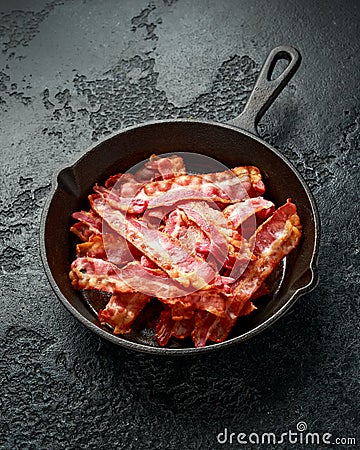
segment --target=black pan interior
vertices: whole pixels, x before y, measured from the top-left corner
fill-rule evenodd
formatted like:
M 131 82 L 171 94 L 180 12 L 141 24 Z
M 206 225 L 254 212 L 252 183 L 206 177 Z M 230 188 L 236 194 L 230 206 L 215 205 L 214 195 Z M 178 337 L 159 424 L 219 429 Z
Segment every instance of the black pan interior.
M 65 305 L 73 307 L 77 317 L 87 325 L 111 335 L 111 330 L 101 326 L 88 304 L 89 303 L 97 310 L 105 299 L 95 293 L 82 293 L 73 289 L 68 278 L 69 267 L 73 259 L 76 240 L 69 231 L 72 222 L 71 215 L 75 210 L 88 209 L 87 195 L 91 192 L 94 182 L 102 182 L 111 175 L 120 172 L 124 172 L 137 163 L 149 157 L 152 153 L 189 152 L 207 155 L 230 167 L 242 165 L 254 165 L 260 167 L 267 190 L 265 196 L 273 201 L 278 207 L 290 197 L 296 203 L 303 227 L 303 237 L 300 245 L 278 269 L 273 281 L 273 290 L 272 295 L 259 301 L 259 309 L 249 317 L 241 319 L 229 338 L 237 338 L 267 321 L 271 317 L 286 306 L 296 290 L 308 284 L 311 280 L 310 266 L 312 261 L 316 238 L 313 207 L 303 183 L 289 165 L 265 143 L 235 128 L 203 122 L 170 121 L 150 124 L 123 131 L 96 145 L 72 166 L 61 171 L 58 177 L 58 185 L 49 205 L 44 227 L 44 244 L 51 280 Z M 135 342 L 154 347 L 158 346 L 153 338 L 151 330 L 139 331 L 123 336 L 110 339 L 120 344 L 126 341 Z M 171 346 L 186 348 L 193 345 L 185 341 L 180 343 L 174 342 Z

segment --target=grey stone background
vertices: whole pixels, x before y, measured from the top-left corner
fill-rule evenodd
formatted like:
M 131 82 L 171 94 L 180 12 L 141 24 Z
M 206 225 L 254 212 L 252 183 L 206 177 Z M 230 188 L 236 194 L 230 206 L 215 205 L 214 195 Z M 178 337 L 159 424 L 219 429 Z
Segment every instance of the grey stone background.
M 149 0 L 69 0 L 7 1 L 0 1 L 0 119 L 1 197 L 0 248 L 1 282 L 0 311 L 0 449 L 169 449 L 274 448 L 264 445 L 217 444 L 216 437 L 225 427 L 236 433 L 296 431 L 296 423 L 306 421 L 309 432 L 330 432 L 335 437 L 358 437 L 359 365 L 359 72 L 359 1 L 231 0 Z M 298 168 L 313 190 L 320 210 L 322 225 L 320 264 L 320 285 L 270 330 L 240 346 L 198 358 L 170 359 L 128 352 L 100 340 L 71 317 L 51 291 L 40 262 L 38 240 L 40 213 L 50 186 L 51 175 L 61 166 L 73 162 L 90 143 L 123 126 L 158 118 L 187 117 L 227 120 L 240 113 L 259 69 L 270 48 L 280 44 L 291 44 L 299 48 L 304 58 L 299 71 L 260 125 L 261 135 L 282 151 Z M 332 445 L 325 448 L 357 448 L 353 446 Z M 288 450 L 289 443 L 275 447 Z M 299 445 L 290 448 L 312 448 Z

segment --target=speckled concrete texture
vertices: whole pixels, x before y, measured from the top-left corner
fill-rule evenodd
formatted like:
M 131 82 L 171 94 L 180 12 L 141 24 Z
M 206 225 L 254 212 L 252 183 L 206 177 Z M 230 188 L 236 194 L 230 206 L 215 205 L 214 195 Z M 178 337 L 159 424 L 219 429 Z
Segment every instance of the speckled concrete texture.
M 216 436 L 226 428 L 236 433 L 296 431 L 296 423 L 305 421 L 310 432 L 330 433 L 335 437 L 357 437 L 359 392 L 359 180 L 360 115 L 359 92 L 359 2 L 232 0 L 162 0 L 4 1 L 0 5 L 0 104 L 1 186 L 0 209 L 1 322 L 0 337 L 0 449 L 156 449 L 279 448 L 359 448 L 355 445 L 261 445 L 219 444 Z M 304 58 L 299 71 L 260 124 L 260 134 L 290 158 L 308 182 L 316 198 L 321 215 L 322 229 L 319 288 L 301 299 L 292 310 L 271 329 L 240 346 L 198 358 L 170 359 L 127 352 L 98 339 L 68 314 L 52 292 L 41 266 L 38 244 L 40 214 L 55 170 L 76 160 L 89 144 L 119 128 L 152 119 L 184 117 L 226 121 L 240 113 L 268 50 L 279 44 L 291 44 L 299 48 Z

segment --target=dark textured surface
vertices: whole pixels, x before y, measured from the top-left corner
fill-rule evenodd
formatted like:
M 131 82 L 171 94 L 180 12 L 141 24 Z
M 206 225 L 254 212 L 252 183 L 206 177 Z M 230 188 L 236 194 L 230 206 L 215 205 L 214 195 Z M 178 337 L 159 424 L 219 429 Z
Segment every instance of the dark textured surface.
M 334 437 L 356 437 L 358 421 L 359 315 L 359 141 L 359 2 L 234 1 L 94 1 L 16 1 L 0 3 L 0 95 L 1 191 L 0 256 L 1 274 L 0 449 L 120 448 L 127 449 L 156 449 L 273 448 L 269 446 L 217 444 L 216 435 L 226 427 L 236 433 L 296 431 L 298 421 L 306 421 L 309 431 L 332 433 Z M 41 210 L 55 169 L 76 159 L 91 142 L 120 127 L 151 119 L 174 117 L 201 117 L 218 120 L 230 119 L 240 111 L 250 91 L 260 65 L 271 47 L 287 42 L 301 49 L 304 62 L 293 80 L 261 123 L 261 134 L 294 162 L 313 190 L 319 206 L 323 228 L 320 261 L 320 285 L 269 331 L 238 347 L 195 359 L 168 359 L 126 352 L 100 340 L 72 318 L 52 293 L 41 266 L 38 249 L 38 233 Z M 311 448 L 315 446 L 279 444 L 276 448 Z M 331 445 L 325 448 L 357 448 L 353 446 Z

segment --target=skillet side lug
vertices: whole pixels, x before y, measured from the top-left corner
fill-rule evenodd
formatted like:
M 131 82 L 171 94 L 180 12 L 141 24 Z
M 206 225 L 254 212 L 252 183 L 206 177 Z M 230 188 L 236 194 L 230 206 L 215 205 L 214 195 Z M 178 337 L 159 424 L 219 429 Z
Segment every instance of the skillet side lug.
M 57 182 L 60 189 L 71 195 L 77 198 L 80 194 L 80 188 L 76 179 L 76 176 L 74 172 L 73 167 L 68 167 L 63 169 L 59 172 L 59 173 L 57 177 Z

